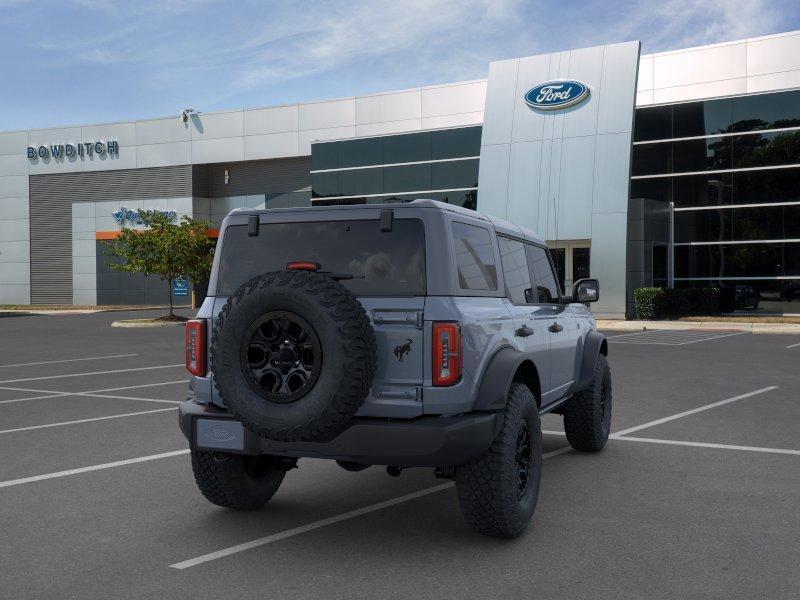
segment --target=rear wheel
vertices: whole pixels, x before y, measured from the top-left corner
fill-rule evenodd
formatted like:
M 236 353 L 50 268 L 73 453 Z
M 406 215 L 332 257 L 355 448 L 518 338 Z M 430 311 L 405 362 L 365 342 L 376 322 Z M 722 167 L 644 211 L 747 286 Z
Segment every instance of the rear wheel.
M 596 361 L 591 385 L 586 389 L 574 395 L 566 404 L 563 411 L 565 433 L 570 444 L 575 450 L 592 452 L 602 450 L 609 436 L 611 424 L 612 398 L 611 371 L 606 356 L 598 354 Z
M 496 537 L 511 538 L 519 536 L 527 526 L 532 518 L 538 498 L 542 459 L 540 423 L 536 401 L 529 388 L 519 383 L 513 383 L 509 394 L 500 432 L 487 451 L 456 469 L 455 478 L 460 506 L 465 519 L 469 526 L 480 533 Z
M 263 455 L 259 456 L 240 455 L 221 452 L 214 452 L 193 450 L 191 454 L 192 466 L 196 482 L 201 492 L 207 500 L 219 506 L 240 510 L 254 510 L 263 507 L 277 491 L 285 475 L 285 471 L 275 457 Z

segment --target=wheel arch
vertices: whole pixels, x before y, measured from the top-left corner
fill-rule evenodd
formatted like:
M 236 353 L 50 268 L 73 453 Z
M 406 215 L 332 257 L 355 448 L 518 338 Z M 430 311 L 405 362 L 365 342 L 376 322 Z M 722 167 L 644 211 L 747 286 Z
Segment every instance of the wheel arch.
M 497 351 L 490 360 L 483 374 L 477 396 L 473 406 L 474 410 L 498 410 L 505 407 L 507 399 L 512 383 L 517 382 L 525 384 L 531 391 L 535 398 L 538 406 L 541 406 L 541 388 L 538 370 L 533 360 L 524 354 L 511 347 L 504 347 Z
M 580 391 L 587 388 L 591 383 L 593 379 L 595 363 L 598 355 L 608 356 L 608 344 L 606 336 L 595 330 L 591 330 L 587 335 L 582 348 L 580 367 L 578 372 L 578 376 L 573 384 L 572 393 Z

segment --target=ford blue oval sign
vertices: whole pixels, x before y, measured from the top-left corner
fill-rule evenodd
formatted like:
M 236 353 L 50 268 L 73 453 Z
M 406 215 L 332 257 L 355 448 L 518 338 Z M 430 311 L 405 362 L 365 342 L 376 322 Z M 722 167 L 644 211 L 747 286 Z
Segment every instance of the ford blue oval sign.
M 539 110 L 554 110 L 573 106 L 587 99 L 589 95 L 589 89 L 587 85 L 578 81 L 570 80 L 559 80 L 539 84 L 528 91 L 524 98 L 526 103 L 532 108 Z

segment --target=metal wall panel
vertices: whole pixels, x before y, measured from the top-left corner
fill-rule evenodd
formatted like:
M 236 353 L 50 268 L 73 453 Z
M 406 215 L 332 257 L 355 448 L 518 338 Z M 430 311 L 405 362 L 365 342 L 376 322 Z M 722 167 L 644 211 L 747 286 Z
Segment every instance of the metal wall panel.
M 630 152 L 639 55 L 639 42 L 629 42 L 491 63 L 481 150 L 478 210 L 508 219 L 537 231 L 547 240 L 574 239 L 591 239 L 591 274 L 600 278 L 603 292 L 595 310 L 601 314 L 622 316 L 625 311 L 625 244 L 619 240 L 625 231 L 629 180 Z M 562 109 L 543 111 L 531 109 L 524 100 L 525 92 L 539 84 L 562 78 L 576 79 L 589 85 L 591 95 L 581 104 Z
M 121 201 L 171 197 L 184 197 L 192 195 L 192 173 L 190 165 L 183 166 L 76 173 L 65 173 L 30 176 L 30 262 L 31 304 L 69 304 L 73 303 L 72 234 L 73 225 L 72 204 L 76 202 Z
M 198 193 L 197 196 L 210 197 L 214 198 L 291 192 L 309 190 L 311 185 L 310 171 L 311 167 L 310 156 L 261 161 L 252 161 L 223 164 L 213 164 L 208 166 L 209 179 L 207 193 Z M 229 177 L 228 184 L 225 183 L 225 172 L 227 168 Z

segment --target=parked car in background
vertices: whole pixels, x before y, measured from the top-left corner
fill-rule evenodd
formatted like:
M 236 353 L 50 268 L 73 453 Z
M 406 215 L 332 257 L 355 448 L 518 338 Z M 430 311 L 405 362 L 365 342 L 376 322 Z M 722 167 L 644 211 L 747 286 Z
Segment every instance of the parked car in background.
M 760 296 L 753 286 L 747 285 L 736 285 L 735 290 L 735 308 L 738 309 L 750 308 L 755 310 L 759 308 Z
M 782 299 L 789 302 L 796 299 L 800 299 L 800 281 L 794 280 L 796 281 L 789 281 L 781 288 L 780 295 Z

